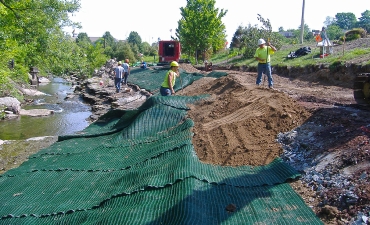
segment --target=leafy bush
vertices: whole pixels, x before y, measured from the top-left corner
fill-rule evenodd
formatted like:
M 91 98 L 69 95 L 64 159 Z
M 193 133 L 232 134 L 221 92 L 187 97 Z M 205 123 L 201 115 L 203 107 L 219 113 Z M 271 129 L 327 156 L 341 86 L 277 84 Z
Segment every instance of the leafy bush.
M 366 30 L 365 30 L 362 28 L 355 28 L 351 30 L 346 32 L 345 35 L 340 38 L 341 41 L 344 41 L 344 37 L 345 37 L 345 41 L 350 41 L 355 40 L 361 38 L 365 38 L 367 34 Z
M 349 41 L 355 40 L 361 38 L 360 34 L 348 34 L 350 35 L 346 35 L 346 39 L 344 40 Z

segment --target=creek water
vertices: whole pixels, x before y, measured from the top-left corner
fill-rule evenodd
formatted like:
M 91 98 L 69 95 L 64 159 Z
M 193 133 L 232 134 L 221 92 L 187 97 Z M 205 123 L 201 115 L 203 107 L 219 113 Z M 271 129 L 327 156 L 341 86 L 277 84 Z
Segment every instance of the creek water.
M 38 91 L 45 93 L 45 95 L 31 97 L 33 100 L 33 104 L 24 106 L 21 107 L 24 109 L 47 109 L 54 110 L 54 114 L 48 116 L 40 117 L 20 116 L 16 119 L 0 121 L 0 140 L 24 140 L 32 137 L 49 136 L 57 136 L 73 134 L 86 128 L 90 124 L 87 120 L 91 113 L 91 107 L 88 105 L 83 103 L 82 99 L 72 100 L 65 100 L 66 95 L 73 93 L 74 88 L 62 78 L 50 78 L 51 82 L 46 84 L 42 83 L 37 87 Z

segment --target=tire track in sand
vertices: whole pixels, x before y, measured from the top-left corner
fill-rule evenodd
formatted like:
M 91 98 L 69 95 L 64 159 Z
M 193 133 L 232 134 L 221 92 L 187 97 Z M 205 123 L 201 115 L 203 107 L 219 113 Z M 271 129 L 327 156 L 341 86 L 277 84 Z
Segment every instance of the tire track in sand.
M 203 124 L 203 129 L 208 131 L 216 128 L 223 125 L 230 124 L 248 119 L 252 117 L 255 117 L 263 115 L 267 109 L 267 108 L 266 104 L 260 104 L 260 101 L 256 100 L 252 100 L 254 101 L 250 104 L 233 112 L 233 113 L 219 119 L 214 120 L 210 122 Z

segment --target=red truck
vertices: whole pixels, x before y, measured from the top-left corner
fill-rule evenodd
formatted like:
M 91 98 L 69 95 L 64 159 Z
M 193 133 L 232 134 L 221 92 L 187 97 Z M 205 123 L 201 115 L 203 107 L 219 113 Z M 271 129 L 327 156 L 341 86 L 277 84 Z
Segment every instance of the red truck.
M 158 49 L 159 63 L 156 65 L 166 65 L 173 61 L 177 61 L 178 62 L 180 61 L 181 53 L 181 46 L 179 41 L 173 40 L 162 40 L 157 44 L 159 45 Z

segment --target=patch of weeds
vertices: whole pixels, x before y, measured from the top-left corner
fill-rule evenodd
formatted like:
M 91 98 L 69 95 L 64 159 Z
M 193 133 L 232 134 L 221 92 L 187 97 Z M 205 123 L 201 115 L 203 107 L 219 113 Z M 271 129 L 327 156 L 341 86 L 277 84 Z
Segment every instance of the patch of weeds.
M 3 120 L 4 120 L 6 115 L 5 111 L 6 107 L 4 106 L 0 108 L 0 119 Z
M 339 69 L 342 65 L 342 62 L 340 61 L 335 61 L 329 65 L 329 69 L 331 72 L 335 72 L 339 70 Z

